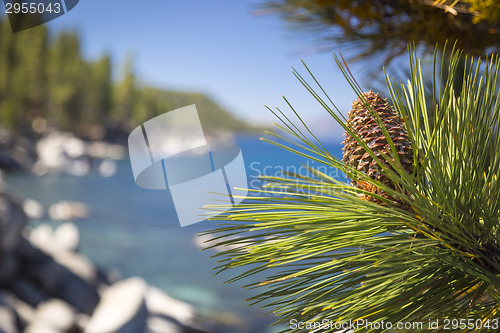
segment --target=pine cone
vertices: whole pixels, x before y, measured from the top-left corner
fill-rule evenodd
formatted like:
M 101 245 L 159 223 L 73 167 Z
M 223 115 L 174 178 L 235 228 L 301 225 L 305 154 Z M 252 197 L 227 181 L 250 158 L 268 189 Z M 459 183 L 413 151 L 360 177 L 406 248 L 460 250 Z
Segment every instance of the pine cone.
M 358 99 L 352 103 L 352 109 L 349 113 L 348 118 L 348 122 L 361 138 L 381 161 L 390 169 L 392 169 L 385 159 L 382 155 L 390 156 L 392 155 L 390 147 L 382 131 L 373 118 L 369 109 L 365 106 L 370 105 L 372 110 L 378 114 L 393 141 L 402 166 L 410 175 L 413 170 L 413 151 L 404 125 L 404 121 L 388 103 L 377 94 L 371 92 L 363 94 L 365 101 Z M 345 136 L 343 152 L 343 161 L 356 169 L 365 173 L 371 178 L 379 181 L 395 190 L 395 185 L 391 180 L 381 173 L 381 168 L 365 149 L 346 131 Z M 372 193 L 378 194 L 386 198 L 397 201 L 386 193 L 377 187 L 362 181 L 352 180 L 352 184 L 356 187 Z M 367 195 L 362 198 L 372 201 L 377 201 L 372 197 Z

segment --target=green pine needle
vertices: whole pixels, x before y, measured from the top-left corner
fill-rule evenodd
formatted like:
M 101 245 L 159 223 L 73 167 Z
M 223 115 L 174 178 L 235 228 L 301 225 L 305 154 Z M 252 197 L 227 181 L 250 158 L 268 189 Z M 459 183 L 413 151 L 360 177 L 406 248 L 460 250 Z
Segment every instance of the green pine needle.
M 316 169 L 308 168 L 309 176 L 286 174 L 281 177 L 263 177 L 267 185 L 235 208 L 210 219 L 225 222 L 208 233 L 213 237 L 211 246 L 227 246 L 227 250 L 215 256 L 220 259 L 217 270 L 221 271 L 244 266 L 247 270 L 229 281 L 253 281 L 247 287 L 256 289 L 256 294 L 250 301 L 272 309 L 282 323 L 289 324 L 291 320 L 311 322 L 359 320 L 424 323 L 423 331 L 450 331 L 441 325 L 438 330 L 425 328 L 429 320 L 458 318 L 473 319 L 484 323 L 497 317 L 500 309 L 500 246 L 499 242 L 500 208 L 500 137 L 499 133 L 500 99 L 497 86 L 500 63 L 499 56 L 491 56 L 486 61 L 467 59 L 460 98 L 453 89 L 461 52 L 454 50 L 440 60 L 436 51 L 433 91 L 426 91 L 418 57 L 414 49 L 409 47 L 411 75 L 405 84 L 386 77 L 393 104 L 399 115 L 403 118 L 414 153 L 414 169 L 411 175 L 406 173 L 397 158 L 388 161 L 392 169 L 385 168 L 383 172 L 399 189 L 392 189 L 333 157 L 301 119 L 299 113 L 288 103 L 297 123 L 280 110 L 273 111 L 281 122 L 280 129 L 298 139 L 299 144 L 276 133 L 274 144 L 295 153 L 346 173 L 352 178 L 375 186 L 407 205 L 409 209 L 381 197 L 336 180 Z M 318 91 L 294 68 L 294 75 L 336 121 L 357 140 L 383 169 L 383 164 L 350 126 L 304 63 L 306 71 Z M 349 84 L 361 98 L 362 92 L 342 60 L 335 58 Z M 391 156 L 397 156 L 395 146 L 386 129 L 382 129 L 391 149 Z M 362 195 L 375 197 L 385 203 L 380 204 L 362 199 Z M 265 280 L 256 280 L 255 273 L 268 275 Z M 371 112 L 377 123 L 382 123 L 376 112 Z M 369 327 L 366 332 L 385 331 Z M 224 206 L 211 206 L 215 210 L 228 208 Z M 475 331 L 468 326 L 458 331 Z M 290 333 L 302 330 L 290 328 Z

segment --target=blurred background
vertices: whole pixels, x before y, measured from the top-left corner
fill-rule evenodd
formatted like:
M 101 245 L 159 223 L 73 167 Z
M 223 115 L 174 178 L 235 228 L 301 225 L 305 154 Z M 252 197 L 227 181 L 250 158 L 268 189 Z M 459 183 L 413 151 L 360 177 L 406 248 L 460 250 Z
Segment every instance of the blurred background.
M 246 301 L 253 293 L 240 287 L 246 283 L 222 284 L 238 272 L 214 275 L 216 249 L 202 251 L 204 239 L 195 235 L 214 227 L 207 222 L 180 229 L 170 192 L 145 190 L 135 185 L 127 153 L 127 137 L 134 128 L 157 115 L 195 103 L 207 137 L 215 143 L 234 142 L 242 148 L 250 188 L 259 188 L 258 175 L 279 175 L 282 170 L 300 171 L 300 165 L 318 166 L 259 140 L 276 119 L 264 105 L 289 112 L 285 96 L 335 157 L 341 155 L 342 129 L 291 74 L 292 66 L 305 74 L 304 61 L 341 111 L 345 114 L 356 97 L 334 62 L 333 51 L 342 53 L 363 90 L 375 89 L 384 93 L 383 65 L 389 73 L 403 78 L 409 71 L 404 64 L 407 43 L 414 42 L 423 58 L 431 60 L 435 45 L 455 40 L 471 57 L 498 51 L 500 7 L 471 1 L 263 1 L 155 1 L 80 1 L 70 12 L 40 26 L 14 33 L 3 8 L 0 20 L 0 332 L 277 332 L 285 326 L 270 326 L 276 319 L 268 309 L 259 309 Z M 341 180 L 346 178 L 331 169 L 331 175 Z

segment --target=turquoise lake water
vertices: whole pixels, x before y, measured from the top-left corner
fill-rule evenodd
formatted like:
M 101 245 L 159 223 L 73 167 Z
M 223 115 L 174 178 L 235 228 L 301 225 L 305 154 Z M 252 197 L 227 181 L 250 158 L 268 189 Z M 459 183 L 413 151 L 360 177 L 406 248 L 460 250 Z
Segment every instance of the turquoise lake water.
M 89 257 L 99 266 L 115 269 L 122 277 L 141 276 L 151 284 L 159 287 L 171 295 L 198 305 L 207 312 L 224 313 L 226 318 L 237 318 L 241 327 L 240 332 L 275 332 L 276 328 L 268 328 L 275 319 L 272 315 L 263 316 L 268 310 L 260 310 L 255 306 L 249 306 L 245 300 L 254 294 L 240 287 L 255 280 L 231 284 L 222 283 L 235 275 L 236 271 L 214 276 L 215 259 L 210 258 L 214 251 L 202 251 L 195 243 L 196 233 L 214 227 L 213 222 L 204 222 L 188 227 L 180 228 L 169 191 L 142 189 L 136 186 L 128 159 L 118 162 L 118 171 L 113 177 L 103 178 L 95 174 L 79 177 L 65 175 L 37 177 L 22 175 L 9 175 L 4 178 L 21 197 L 35 199 L 46 207 L 61 200 L 73 200 L 82 202 L 89 206 L 90 214 L 89 218 L 76 221 L 81 233 L 80 251 Z M 250 188 L 261 185 L 256 178 L 259 174 L 278 175 L 283 170 L 306 173 L 301 164 L 318 167 L 319 163 L 311 163 L 282 149 L 261 141 L 256 137 L 239 137 L 236 142 L 241 148 L 246 167 Z M 341 157 L 341 143 L 325 145 L 332 155 Z M 327 170 L 331 174 L 336 175 L 335 170 Z

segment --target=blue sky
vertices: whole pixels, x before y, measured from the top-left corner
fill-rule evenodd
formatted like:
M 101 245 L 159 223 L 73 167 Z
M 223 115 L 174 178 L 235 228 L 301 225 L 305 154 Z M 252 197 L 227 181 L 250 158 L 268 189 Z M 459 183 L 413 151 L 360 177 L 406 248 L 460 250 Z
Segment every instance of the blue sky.
M 336 67 L 331 53 L 317 54 L 313 52 L 313 43 L 302 34 L 291 31 L 278 15 L 256 15 L 255 11 L 260 1 L 198 0 L 181 1 L 151 0 L 134 1 L 128 0 L 82 0 L 73 10 L 47 25 L 54 30 L 72 28 L 81 33 L 84 53 L 89 58 L 97 57 L 105 52 L 110 53 L 117 65 L 122 64 L 128 55 L 134 55 L 136 72 L 142 82 L 170 89 L 205 92 L 224 107 L 245 119 L 266 124 L 275 120 L 264 105 L 288 109 L 280 96 L 284 95 L 289 98 L 304 118 L 319 131 L 331 132 L 333 136 L 340 138 L 340 130 L 293 76 L 291 72 L 291 66 L 302 69 L 300 57 L 306 62 L 324 85 L 337 105 L 344 111 L 348 110 L 354 95 Z

